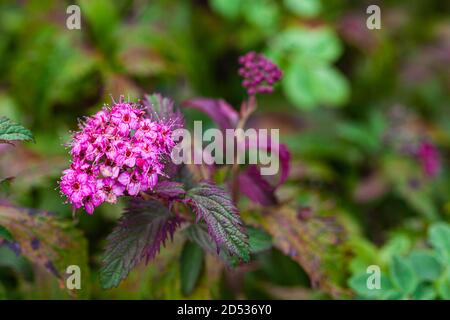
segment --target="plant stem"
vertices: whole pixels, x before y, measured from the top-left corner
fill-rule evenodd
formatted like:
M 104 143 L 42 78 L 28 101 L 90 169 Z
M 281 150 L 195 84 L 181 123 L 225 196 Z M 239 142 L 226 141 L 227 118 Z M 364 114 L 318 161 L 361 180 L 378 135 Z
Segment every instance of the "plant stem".
M 236 127 L 236 129 L 244 129 L 247 121 L 252 113 L 257 109 L 257 103 L 255 95 L 251 95 L 247 100 L 242 103 L 240 112 L 241 116 L 239 121 Z M 237 154 L 235 154 L 234 162 L 232 166 L 231 173 L 231 180 L 232 184 L 231 186 L 232 198 L 235 203 L 237 203 L 239 199 L 239 184 L 237 179 L 238 175 L 239 167 L 237 163 Z M 240 134 L 239 139 L 236 135 L 236 141 L 242 141 L 242 131 L 240 130 L 236 134 Z M 236 144 L 237 149 L 240 147 Z M 245 140 L 244 142 L 244 149 L 245 147 Z

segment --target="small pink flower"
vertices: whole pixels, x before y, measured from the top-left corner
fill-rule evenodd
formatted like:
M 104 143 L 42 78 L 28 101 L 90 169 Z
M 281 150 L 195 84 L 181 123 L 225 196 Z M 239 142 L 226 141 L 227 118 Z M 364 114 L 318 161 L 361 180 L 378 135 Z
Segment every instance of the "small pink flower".
M 175 144 L 172 138 L 172 133 L 171 129 L 167 126 L 163 124 L 159 124 L 161 125 L 158 125 L 158 136 L 160 144 L 161 145 L 167 150 L 171 150 Z
M 117 155 L 117 148 L 114 142 L 109 141 L 107 142 L 106 142 L 104 150 L 106 156 L 109 160 L 113 161 L 116 159 Z
M 93 202 L 92 197 L 88 196 L 84 204 L 84 207 L 86 211 L 89 215 L 92 215 L 94 210 L 95 206 Z
M 118 178 L 118 183 L 119 181 L 122 185 L 127 186 L 130 182 L 131 178 L 131 174 L 127 171 L 125 171 L 121 173 Z
M 136 130 L 139 125 L 139 120 L 138 113 L 135 112 L 131 104 L 125 103 L 119 103 L 112 108 L 111 115 L 111 121 L 118 126 L 119 132 L 122 135 L 128 135 L 130 130 Z
M 119 130 L 117 126 L 113 125 L 107 125 L 104 129 L 104 133 L 106 137 L 111 138 L 115 138 L 118 134 Z
M 104 126 L 107 122 L 108 122 L 109 118 L 108 110 L 104 109 L 100 111 L 91 118 L 92 124 L 93 126 L 98 127 Z
M 127 191 L 129 195 L 134 196 L 138 194 L 141 188 L 141 181 L 142 179 L 140 174 L 136 171 L 134 171 L 134 172 L 130 174 L 129 172 L 124 172 L 119 176 L 118 181 L 124 186 L 125 186 Z
M 97 191 L 96 196 L 104 201 L 111 203 L 116 203 L 117 199 L 117 197 L 121 196 L 124 194 L 125 188 L 122 184 L 118 183 L 113 179 L 109 178 L 105 178 L 103 179 L 97 180 Z
M 153 189 L 156 185 L 158 182 L 158 173 L 156 172 L 151 172 L 144 176 L 143 175 L 142 184 L 142 189 L 148 190 L 149 189 Z
M 158 151 L 157 146 L 146 141 L 141 143 L 136 147 L 135 146 L 134 150 L 137 154 L 138 151 L 140 155 L 143 159 L 147 159 L 156 160 L 158 156 Z
M 77 134 L 76 134 L 73 140 L 71 153 L 73 157 L 74 156 L 79 156 L 82 152 L 86 150 L 88 145 L 88 140 L 89 136 L 86 134 L 82 132 Z
M 143 119 L 140 123 L 139 127 L 136 132 L 134 136 L 137 140 L 141 140 L 145 137 L 153 141 L 156 139 L 157 135 L 157 126 L 155 122 L 153 122 L 149 119 Z
M 100 165 L 100 170 L 101 174 L 105 177 L 117 178 L 119 174 L 120 170 L 120 167 L 114 165 L 110 160 L 106 160 L 105 163 L 104 163 Z
M 92 183 L 92 179 L 87 174 L 80 171 L 76 171 L 72 169 L 64 170 L 64 174 L 60 183 L 61 190 L 68 196 L 70 201 L 77 207 L 81 207 L 83 204 L 83 199 L 88 196 L 92 194 L 94 190 Z
M 136 161 L 137 157 L 137 153 L 132 148 L 130 145 L 126 145 L 128 146 L 123 147 L 116 159 L 116 163 L 119 165 L 125 165 L 131 168 L 135 166 Z

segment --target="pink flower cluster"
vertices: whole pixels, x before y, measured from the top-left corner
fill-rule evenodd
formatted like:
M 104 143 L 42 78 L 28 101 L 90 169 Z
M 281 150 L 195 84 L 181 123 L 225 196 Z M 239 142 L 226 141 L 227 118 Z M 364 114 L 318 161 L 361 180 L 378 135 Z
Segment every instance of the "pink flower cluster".
M 80 125 L 80 131 L 74 133 L 73 138 L 70 144 L 72 160 L 71 168 L 63 171 L 60 183 L 61 191 L 75 208 L 84 207 L 87 213 L 92 214 L 95 208 L 104 202 L 115 203 L 118 197 L 126 195 L 135 196 L 140 192 L 152 189 L 158 181 L 158 175 L 163 175 L 164 161 L 169 155 L 174 145 L 172 138 L 172 130 L 170 126 L 160 121 L 153 121 L 146 116 L 146 112 L 135 104 L 123 102 L 123 98 L 111 108 L 104 108 Z
M 272 62 L 262 55 L 254 52 L 249 52 L 239 58 L 239 62 L 242 66 L 239 70 L 239 74 L 244 78 L 242 85 L 246 88 L 249 95 L 269 93 L 273 93 L 273 85 L 282 78 L 282 72 L 277 65 Z

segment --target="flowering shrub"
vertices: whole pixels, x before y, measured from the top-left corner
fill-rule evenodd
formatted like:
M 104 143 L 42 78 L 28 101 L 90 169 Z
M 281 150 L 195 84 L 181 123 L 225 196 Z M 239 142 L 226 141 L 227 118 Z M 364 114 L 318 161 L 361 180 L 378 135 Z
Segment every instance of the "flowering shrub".
M 185 169 L 183 164 L 177 166 L 170 162 L 170 154 L 176 143 L 173 139 L 173 131 L 181 126 L 181 115 L 174 110 L 172 101 L 159 95 L 148 96 L 142 104 L 123 101 L 123 97 L 110 107 L 106 107 L 80 124 L 80 131 L 74 133 L 69 145 L 72 163 L 69 169 L 64 170 L 60 183 L 61 192 L 67 197 L 67 201 L 76 209 L 83 207 L 88 214 L 92 214 L 95 208 L 105 202 L 116 203 L 118 198 L 124 196 L 131 197 L 128 208 L 114 231 L 109 237 L 100 277 L 103 287 L 115 287 L 144 256 L 147 261 L 154 258 L 168 237 L 172 237 L 177 228 L 184 223 L 191 224 L 191 236 L 204 250 L 219 253 L 227 264 L 236 265 L 233 255 L 247 262 L 251 256 L 245 228 L 231 194 L 213 183 L 210 175 L 203 180 L 197 181 L 185 176 L 182 180 L 176 177 Z M 228 119 L 226 128 L 243 128 L 249 116 L 257 108 L 255 94 L 272 92 L 274 84 L 281 78 L 282 74 L 278 67 L 261 55 L 251 52 L 238 59 L 243 66 L 238 72 L 245 78 L 243 85 L 250 96 L 239 114 L 224 101 L 218 102 L 223 108 L 213 108 L 215 101 L 201 98 L 185 103 L 186 106 L 194 106 L 210 113 L 211 117 L 223 123 L 223 119 Z M 279 151 L 282 170 L 279 183 L 273 187 L 260 174 L 256 164 L 238 175 L 235 164 L 230 180 L 234 198 L 236 202 L 240 181 L 250 180 L 241 185 L 241 191 L 253 201 L 264 204 L 263 198 L 272 199 L 270 204 L 276 204 L 275 190 L 287 177 L 289 154 L 284 146 L 270 145 L 264 147 Z M 259 148 L 253 145 L 242 145 L 243 148 Z M 196 215 L 194 220 L 186 208 Z M 217 168 L 210 168 L 211 174 Z
M 41 5 L 39 1 L 0 2 L 0 177 L 0 299 L 216 299 L 286 299 L 368 298 L 373 299 L 450 299 L 449 240 L 450 131 L 448 110 L 449 58 L 448 24 L 439 0 L 403 5 L 383 4 L 381 31 L 367 30 L 367 4 L 360 2 L 278 0 L 139 1 L 80 0 L 81 30 L 66 30 L 67 1 L 50 0 Z M 68 267 L 79 267 L 81 289 L 76 288 L 76 277 Z M 377 285 L 375 268 L 380 270 L 380 290 L 373 290 L 368 284 Z M 109 94 L 116 100 L 101 108 Z M 159 90 L 167 96 L 142 94 Z

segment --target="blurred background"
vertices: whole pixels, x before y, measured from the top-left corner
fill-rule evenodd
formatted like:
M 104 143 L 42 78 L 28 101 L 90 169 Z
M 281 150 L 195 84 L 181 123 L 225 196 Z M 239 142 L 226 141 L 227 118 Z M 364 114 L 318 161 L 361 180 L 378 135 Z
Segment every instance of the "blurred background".
M 77 118 L 97 112 L 101 106 L 122 94 L 132 100 L 142 98 L 145 93 L 159 92 L 174 99 L 177 106 L 185 99 L 201 96 L 225 99 L 237 109 L 245 96 L 238 74 L 238 57 L 249 51 L 262 52 L 278 64 L 285 74 L 274 94 L 258 98 L 258 109 L 250 122 L 253 127 L 278 128 L 292 155 L 291 171 L 287 184 L 279 190 L 279 197 L 293 200 L 299 209 L 300 223 L 313 212 L 317 220 L 299 235 L 298 253 L 310 260 L 288 255 L 281 244 L 258 253 L 250 265 L 227 271 L 209 256 L 195 291 L 185 294 L 181 293 L 179 277 L 180 244 L 177 239 L 166 247 L 155 261 L 137 268 L 121 286 L 112 290 L 100 290 L 97 274 L 104 242 L 124 207 L 103 204 L 93 216 L 79 214 L 73 227 L 77 257 L 70 257 L 89 270 L 80 298 L 150 299 L 155 298 L 247 298 L 320 299 L 348 297 L 450 299 L 450 226 L 450 178 L 448 168 L 450 139 L 450 2 L 437 0 L 385 1 L 301 0 L 156 0 L 2 1 L 0 5 L 0 113 L 33 131 L 36 142 L 0 145 L 0 178 L 15 177 L 1 188 L 1 203 L 50 212 L 59 217 L 71 219 L 71 207 L 63 203 L 57 185 L 61 172 L 68 164 L 69 156 L 64 144 L 77 127 Z M 0 247 L 0 298 L 35 299 L 71 298 L 54 275 L 14 251 L 12 243 Z M 366 290 L 359 277 L 369 264 L 377 264 L 390 275 L 392 287 L 387 295 L 375 296 Z M 81 7 L 81 30 L 68 30 L 66 9 L 72 3 Z M 366 7 L 377 3 L 381 9 L 381 30 L 368 30 Z M 331 220 L 346 230 L 345 241 L 336 245 L 321 237 L 327 232 L 337 232 Z M 213 126 L 207 118 L 193 110 L 183 110 L 188 126 L 198 118 Z M 394 274 L 406 265 L 414 268 L 414 277 L 398 280 Z M 244 220 L 256 219 L 245 204 L 240 207 Z M 310 272 L 314 267 L 322 270 L 320 284 Z M 42 230 L 42 238 L 52 239 L 52 229 Z M 301 237 L 311 231 L 307 241 Z M 404 283 L 409 289 L 403 293 Z

